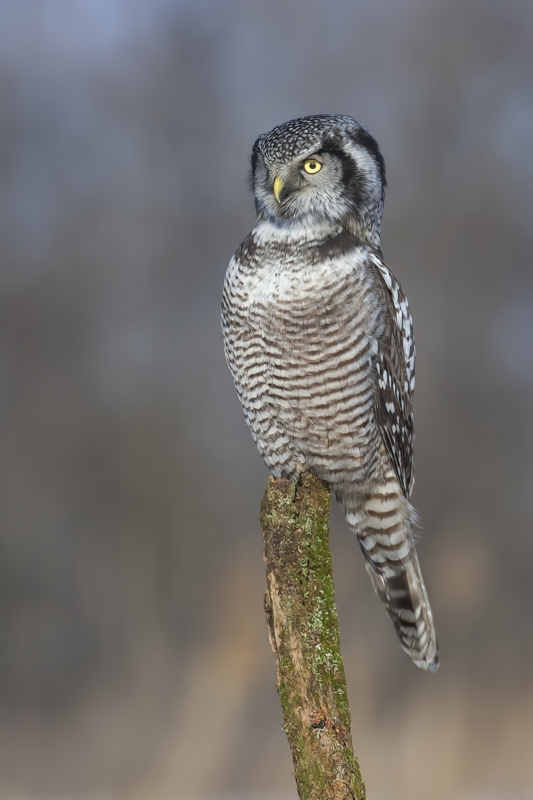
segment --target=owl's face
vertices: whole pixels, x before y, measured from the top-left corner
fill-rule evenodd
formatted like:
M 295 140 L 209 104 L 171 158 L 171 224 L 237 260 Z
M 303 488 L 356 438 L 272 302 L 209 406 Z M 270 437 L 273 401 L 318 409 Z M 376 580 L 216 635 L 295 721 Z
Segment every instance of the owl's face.
M 339 115 L 320 115 L 292 120 L 259 137 L 254 146 L 252 157 L 252 178 L 257 210 L 260 218 L 268 219 L 281 226 L 297 225 L 314 228 L 319 224 L 345 227 L 354 234 L 379 244 L 379 238 L 385 183 L 385 167 L 378 145 L 363 126 L 351 117 Z

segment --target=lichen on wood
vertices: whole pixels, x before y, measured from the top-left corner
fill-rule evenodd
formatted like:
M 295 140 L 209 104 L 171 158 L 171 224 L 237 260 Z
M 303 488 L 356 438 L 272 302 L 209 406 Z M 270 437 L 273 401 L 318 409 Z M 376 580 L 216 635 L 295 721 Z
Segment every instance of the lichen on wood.
M 271 644 L 277 663 L 277 685 L 283 711 L 284 727 L 292 752 L 297 786 L 301 800 L 364 800 L 366 796 L 357 758 L 353 751 L 350 728 L 351 720 L 346 683 L 341 655 L 338 616 L 335 602 L 329 536 L 330 491 L 327 485 L 310 473 L 304 473 L 299 482 L 270 478 L 261 508 L 267 581 L 265 605 Z

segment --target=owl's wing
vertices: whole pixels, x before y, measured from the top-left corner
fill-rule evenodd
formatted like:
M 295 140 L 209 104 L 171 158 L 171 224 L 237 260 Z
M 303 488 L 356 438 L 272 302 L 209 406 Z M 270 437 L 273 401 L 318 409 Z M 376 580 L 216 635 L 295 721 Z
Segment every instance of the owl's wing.
M 414 483 L 414 458 L 413 454 L 414 424 L 412 401 L 415 382 L 415 359 L 416 353 L 413 332 L 413 325 L 408 301 L 400 284 L 393 273 L 377 254 L 371 254 L 370 259 L 376 268 L 380 278 L 378 282 L 386 311 L 384 330 L 379 340 L 377 357 L 375 364 L 377 383 L 376 414 L 382 437 L 387 451 L 405 496 L 409 499 Z

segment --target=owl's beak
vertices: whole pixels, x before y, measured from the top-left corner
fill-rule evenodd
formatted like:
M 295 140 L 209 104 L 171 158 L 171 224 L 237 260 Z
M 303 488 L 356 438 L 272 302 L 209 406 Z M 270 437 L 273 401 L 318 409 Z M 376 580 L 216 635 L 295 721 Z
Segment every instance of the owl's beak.
M 280 197 L 283 186 L 284 185 L 282 179 L 278 176 L 274 179 L 273 186 L 273 192 L 275 197 L 278 204 L 281 202 Z

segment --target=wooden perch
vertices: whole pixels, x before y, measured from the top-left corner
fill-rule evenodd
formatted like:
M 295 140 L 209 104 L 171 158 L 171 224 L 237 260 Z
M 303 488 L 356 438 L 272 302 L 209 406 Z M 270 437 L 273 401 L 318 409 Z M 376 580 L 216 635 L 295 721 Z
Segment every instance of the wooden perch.
M 364 800 L 366 794 L 357 759 L 353 751 L 350 728 L 351 721 L 344 670 L 340 650 L 339 624 L 335 602 L 329 536 L 330 491 L 328 486 L 310 473 L 304 473 L 300 484 L 283 479 L 270 478 L 261 508 L 261 521 L 264 538 L 264 555 L 267 571 L 267 588 L 265 602 L 271 645 L 277 660 L 277 686 L 283 710 L 284 728 L 291 748 L 299 797 L 303 800 Z

